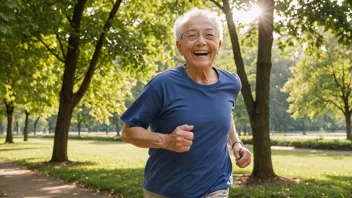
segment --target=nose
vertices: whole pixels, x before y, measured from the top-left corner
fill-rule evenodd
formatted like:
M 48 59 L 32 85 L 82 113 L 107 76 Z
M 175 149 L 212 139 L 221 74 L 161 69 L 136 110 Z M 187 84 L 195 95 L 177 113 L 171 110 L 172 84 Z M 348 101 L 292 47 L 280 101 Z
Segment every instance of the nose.
M 198 45 L 205 45 L 206 44 L 206 40 L 203 35 L 204 34 L 199 34 L 198 38 L 196 40 Z

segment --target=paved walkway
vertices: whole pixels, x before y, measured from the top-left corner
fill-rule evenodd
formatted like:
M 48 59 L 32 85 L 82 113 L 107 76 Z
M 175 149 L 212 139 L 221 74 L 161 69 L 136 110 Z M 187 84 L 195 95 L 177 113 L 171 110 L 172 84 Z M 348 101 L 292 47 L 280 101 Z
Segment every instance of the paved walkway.
M 59 180 L 52 177 L 42 175 L 35 172 L 18 166 L 10 162 L 0 159 L 0 189 L 6 194 L 1 196 L 0 197 L 18 198 L 22 197 L 33 198 L 86 198 L 93 197 L 98 198 L 109 197 L 104 193 L 100 193 L 92 192 L 87 189 L 76 186 L 70 183 Z
M 271 146 L 271 150 L 283 150 L 300 151 L 307 151 L 313 153 L 326 153 L 343 154 L 348 154 L 352 155 L 352 151 L 342 150 L 337 150 L 319 149 L 313 149 L 301 148 L 278 146 Z M 253 148 L 253 145 L 250 145 L 246 144 L 245 147 L 248 148 Z

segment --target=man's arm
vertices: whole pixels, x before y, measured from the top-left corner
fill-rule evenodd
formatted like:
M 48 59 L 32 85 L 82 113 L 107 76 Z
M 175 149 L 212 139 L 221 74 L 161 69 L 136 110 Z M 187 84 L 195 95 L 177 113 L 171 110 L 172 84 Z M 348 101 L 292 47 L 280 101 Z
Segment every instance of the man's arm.
M 178 126 L 171 134 L 166 134 L 151 132 L 147 130 L 142 127 L 134 126 L 130 126 L 125 123 L 122 130 L 122 138 L 125 142 L 130 143 L 138 147 L 145 148 L 160 148 L 165 149 L 176 152 L 185 152 L 189 150 L 193 142 L 193 134 L 191 131 L 193 128 L 193 126 L 187 125 Z
M 229 133 L 228 143 L 233 151 L 233 153 L 236 159 L 236 165 L 241 168 L 244 168 L 248 166 L 251 162 L 251 154 L 249 150 L 247 148 L 243 147 L 243 144 L 239 138 L 237 133 L 235 129 L 235 125 L 233 121 L 232 120 L 232 124 Z

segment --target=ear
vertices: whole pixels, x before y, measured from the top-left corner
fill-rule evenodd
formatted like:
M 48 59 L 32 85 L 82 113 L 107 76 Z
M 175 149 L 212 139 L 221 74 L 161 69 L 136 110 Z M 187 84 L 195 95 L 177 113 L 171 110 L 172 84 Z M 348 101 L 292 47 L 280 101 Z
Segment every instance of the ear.
M 180 41 L 176 41 L 176 46 L 178 50 L 178 52 L 181 53 L 179 54 L 183 56 L 181 42 Z
M 222 44 L 222 40 L 220 40 L 218 44 L 218 48 L 217 53 L 218 55 L 221 48 Z
M 222 40 L 220 40 L 218 44 L 218 48 L 220 49 L 222 45 Z

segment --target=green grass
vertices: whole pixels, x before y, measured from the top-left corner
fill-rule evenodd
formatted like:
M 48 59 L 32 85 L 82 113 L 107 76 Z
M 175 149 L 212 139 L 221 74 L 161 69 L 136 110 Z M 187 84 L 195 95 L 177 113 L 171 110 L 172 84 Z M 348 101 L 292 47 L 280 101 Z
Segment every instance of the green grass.
M 92 140 L 69 140 L 68 147 L 69 159 L 76 162 L 83 162 L 72 165 L 49 165 L 45 162 L 49 161 L 52 153 L 53 140 L 48 138 L 36 138 L 31 139 L 27 142 L 23 142 L 21 137 L 15 138 L 15 144 L 2 144 L 4 137 L 0 137 L 0 158 L 6 159 L 39 171 L 45 174 L 49 175 L 72 182 L 78 183 L 93 189 L 97 189 L 107 191 L 119 196 L 131 198 L 143 196 L 142 190 L 143 174 L 144 166 L 148 156 L 147 149 L 138 148 L 131 145 L 119 142 Z M 279 185 L 234 186 L 230 191 L 230 197 L 303 197 L 352 197 L 352 154 L 331 154 L 313 153 L 306 151 L 278 151 L 272 150 L 272 159 L 275 173 L 280 176 L 292 178 L 300 178 L 301 182 L 297 184 L 287 185 Z M 250 174 L 253 167 L 250 166 L 244 169 L 234 168 L 233 173 L 245 173 Z
M 4 191 L 0 189 L 0 197 L 4 197 L 7 196 L 5 192 Z

